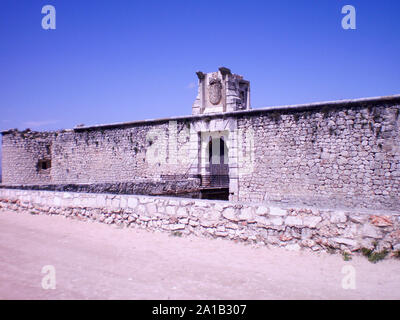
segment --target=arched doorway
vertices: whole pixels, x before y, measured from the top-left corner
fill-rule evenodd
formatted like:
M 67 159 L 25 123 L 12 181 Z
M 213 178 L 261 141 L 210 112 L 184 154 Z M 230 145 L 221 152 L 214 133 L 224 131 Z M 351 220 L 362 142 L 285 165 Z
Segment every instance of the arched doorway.
M 208 187 L 215 188 L 229 188 L 229 173 L 228 152 L 228 148 L 226 143 L 224 137 L 210 137 L 207 148 L 207 159 L 208 161 L 206 165 L 206 177 L 205 181 Z

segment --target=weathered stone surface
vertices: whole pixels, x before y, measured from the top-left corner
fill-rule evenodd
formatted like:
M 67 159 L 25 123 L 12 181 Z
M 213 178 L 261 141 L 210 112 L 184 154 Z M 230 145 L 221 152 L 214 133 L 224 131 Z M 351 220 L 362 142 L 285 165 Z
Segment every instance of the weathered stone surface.
M 117 209 L 121 208 L 120 207 L 120 199 L 118 198 L 116 198 L 112 200 L 112 208 Z
M 282 234 L 279 236 L 279 240 L 284 242 L 289 241 L 293 239 L 293 236 L 292 236 L 288 234 Z
M 347 216 L 345 212 L 341 211 L 337 211 L 330 213 L 331 217 L 330 218 L 330 222 L 333 223 L 345 223 L 347 220 Z
M 217 225 L 217 221 L 213 220 L 201 220 L 200 223 L 201 226 L 206 227 L 213 227 Z
M 287 214 L 287 210 L 285 209 L 283 209 L 275 207 L 270 207 L 269 214 L 275 216 L 286 216 Z
M 362 248 L 366 248 L 371 250 L 375 249 L 375 241 L 377 240 L 370 238 L 364 238 L 360 240 L 360 244 L 359 247 Z
M 400 230 L 396 230 L 396 231 L 391 232 L 388 236 L 390 239 L 396 242 L 399 241 L 400 243 Z
M 310 228 L 314 228 L 316 227 L 318 223 L 322 221 L 322 218 L 318 216 L 307 216 L 303 218 L 303 225 Z
M 177 207 L 175 206 L 170 205 L 166 207 L 166 213 L 169 215 L 175 215 L 176 213 Z
M 362 234 L 364 237 L 368 237 L 376 239 L 380 239 L 383 237 L 381 231 L 371 225 L 372 224 L 367 223 L 362 226 Z
M 157 213 L 157 208 L 156 204 L 153 203 L 149 203 L 144 206 L 146 206 L 146 210 L 149 214 L 153 215 Z M 122 200 L 121 198 L 121 202 L 122 204 Z
M 349 216 L 349 219 L 354 222 L 362 224 L 368 221 L 368 216 L 364 215 L 361 215 L 353 214 Z
M 391 217 L 387 216 L 381 216 L 373 215 L 369 217 L 371 218 L 370 219 L 371 223 L 372 224 L 379 227 L 383 227 L 392 226 L 393 224 Z
M 224 218 L 225 218 L 232 221 L 239 221 L 239 218 L 236 216 L 235 211 L 233 208 L 228 208 L 224 210 L 222 214 Z
M 170 225 L 170 230 L 175 231 L 180 230 L 184 230 L 185 228 L 185 224 L 174 224 Z
M 285 219 L 285 225 L 292 226 L 301 226 L 303 225 L 303 221 L 301 217 L 295 216 L 287 216 Z
M 73 198 L 71 194 L 66 192 L 63 193 L 63 198 L 65 199 L 69 199 Z
M 280 217 L 276 217 L 268 218 L 261 216 L 257 217 L 256 216 L 255 222 L 258 224 L 256 225 L 262 227 L 266 228 L 270 228 L 274 226 L 282 226 L 283 224 L 283 219 Z
M 199 222 L 195 220 L 190 219 L 189 222 L 190 226 L 193 226 L 194 227 L 199 225 Z
M 121 209 L 125 209 L 127 206 L 127 200 L 124 196 L 123 198 L 122 196 L 120 204 Z M 92 204 L 91 206 L 93 206 Z
M 54 200 L 54 205 L 56 206 L 60 206 L 61 204 L 61 198 L 57 197 L 55 197 Z
M 337 243 L 348 245 L 352 247 L 356 247 L 358 244 L 356 240 L 354 240 L 346 238 L 334 238 L 331 240 Z
M 265 216 L 269 214 L 269 208 L 264 206 L 259 206 L 256 210 L 256 214 L 260 216 Z
M 253 208 L 251 207 L 246 207 L 248 208 L 243 208 L 240 213 L 238 218 L 240 219 L 238 220 L 245 220 L 249 222 L 254 222 L 254 215 Z
M 307 248 L 314 251 L 323 250 L 330 247 L 346 251 L 353 251 L 363 247 L 370 248 L 374 247 L 391 249 L 400 246 L 400 220 L 398 215 L 389 216 L 353 214 L 349 212 L 344 213 L 340 211 L 307 209 L 307 208 L 284 210 L 275 209 L 258 211 L 264 215 L 256 214 L 258 208 L 250 203 L 229 203 L 225 205 L 218 201 L 193 201 L 191 205 L 180 200 L 171 200 L 164 198 L 125 195 L 112 195 L 73 193 L 68 198 L 64 198 L 64 192 L 49 192 L 0 189 L 0 207 L 6 210 L 22 211 L 27 210 L 33 214 L 59 214 L 83 220 L 89 219 L 109 224 L 126 225 L 158 231 L 164 230 L 169 232 L 178 230 L 185 234 L 206 235 L 210 237 L 233 239 L 254 243 L 263 243 L 280 246 L 288 246 L 296 250 L 300 248 Z M 29 197 L 30 201 L 26 202 Z
M 107 224 L 110 224 L 114 222 L 112 221 L 114 221 L 112 217 L 109 217 L 107 218 L 103 221 Z
M 258 226 L 265 227 L 269 226 L 271 223 L 271 222 L 268 218 L 260 216 L 258 217 L 256 217 L 255 220 Z
M 279 217 L 274 217 L 270 218 L 270 221 L 273 226 L 282 226 L 283 224 L 283 218 Z
M 128 200 L 128 207 L 134 209 L 135 209 L 138 203 L 138 202 L 137 198 L 131 197 L 129 197 Z
M 301 241 L 302 246 L 312 248 L 310 247 L 314 247 L 316 243 L 314 240 L 309 239 L 305 239 Z
M 179 207 L 176 212 L 177 217 L 187 217 L 188 215 L 188 213 L 186 207 Z

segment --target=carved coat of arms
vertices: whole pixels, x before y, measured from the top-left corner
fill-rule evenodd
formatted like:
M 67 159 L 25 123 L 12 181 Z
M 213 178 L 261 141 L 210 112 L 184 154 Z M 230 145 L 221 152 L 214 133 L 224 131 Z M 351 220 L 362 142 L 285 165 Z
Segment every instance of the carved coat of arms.
M 209 98 L 210 102 L 214 105 L 216 105 L 221 101 L 222 95 L 222 87 L 221 80 L 216 78 L 211 78 L 209 82 L 209 89 L 208 87 L 209 94 Z

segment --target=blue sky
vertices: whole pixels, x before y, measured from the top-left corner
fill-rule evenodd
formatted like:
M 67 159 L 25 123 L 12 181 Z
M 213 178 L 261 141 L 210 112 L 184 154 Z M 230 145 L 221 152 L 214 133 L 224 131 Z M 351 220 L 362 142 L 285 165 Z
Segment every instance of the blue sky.
M 400 1 L 308 0 L 253 1 L 217 0 L 180 1 L 88 0 L 0 0 L 0 130 L 12 128 L 40 130 L 71 128 L 78 124 L 96 124 L 185 115 L 191 114 L 191 106 L 197 91 L 196 71 L 212 72 L 223 65 L 251 80 L 252 108 L 330 100 L 400 94 L 400 82 Z M 352 4 L 357 11 L 357 30 L 342 30 L 342 6 Z M 50 4 L 56 8 L 56 30 L 42 30 L 42 6 Z

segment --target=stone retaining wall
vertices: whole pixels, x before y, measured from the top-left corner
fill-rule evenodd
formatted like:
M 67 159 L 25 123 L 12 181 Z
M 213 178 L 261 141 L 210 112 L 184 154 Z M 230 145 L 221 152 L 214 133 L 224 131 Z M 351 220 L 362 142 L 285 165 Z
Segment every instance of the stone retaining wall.
M 223 238 L 239 241 L 284 247 L 288 249 L 297 250 L 301 248 L 308 248 L 314 251 L 326 251 L 337 250 L 342 252 L 355 251 L 365 248 L 381 250 L 400 250 L 400 214 L 383 215 L 361 214 L 339 211 L 299 208 L 285 209 L 254 204 L 224 201 L 127 195 L 100 194 L 4 189 L 0 189 L 0 210 L 24 211 L 33 214 L 57 214 L 80 219 L 132 227 L 139 227 L 155 231 L 157 230 L 182 235 L 192 234 L 214 238 Z

